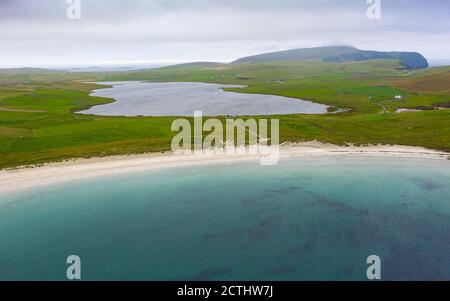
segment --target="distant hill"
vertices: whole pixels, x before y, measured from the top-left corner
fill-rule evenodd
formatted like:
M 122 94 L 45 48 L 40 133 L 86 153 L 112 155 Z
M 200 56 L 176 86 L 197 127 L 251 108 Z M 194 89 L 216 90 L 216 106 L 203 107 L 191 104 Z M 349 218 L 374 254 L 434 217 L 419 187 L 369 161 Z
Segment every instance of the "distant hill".
M 223 63 L 213 62 L 208 62 L 204 61 L 206 62 L 195 62 L 185 63 L 161 67 L 158 69 L 175 68 L 179 67 L 183 68 L 185 67 L 194 68 L 215 68 L 227 65 Z
M 55 74 L 64 72 L 65 71 L 40 68 L 30 68 L 27 67 L 23 68 L 8 68 L 0 69 L 0 74 L 8 74 L 6 75 L 17 74 Z
M 362 61 L 380 59 L 398 59 L 407 69 L 413 69 L 428 68 L 428 61 L 420 53 L 414 52 L 386 52 L 362 50 L 348 46 L 331 46 L 329 47 L 321 47 L 297 49 L 267 53 L 258 55 L 241 58 L 231 63 L 233 64 L 252 63 L 272 61 L 286 61 L 295 60 L 300 61 L 315 60 L 341 63 L 339 62 Z

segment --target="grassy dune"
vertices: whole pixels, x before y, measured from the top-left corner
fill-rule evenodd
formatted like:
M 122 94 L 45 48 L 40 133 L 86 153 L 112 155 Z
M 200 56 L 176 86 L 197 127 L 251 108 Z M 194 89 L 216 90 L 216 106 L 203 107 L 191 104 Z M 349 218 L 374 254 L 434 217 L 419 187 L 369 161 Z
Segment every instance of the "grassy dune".
M 450 103 L 449 78 L 450 68 L 435 68 L 413 72 L 401 70 L 397 61 L 383 61 L 377 61 L 339 64 L 314 62 L 277 62 L 242 65 L 198 64 L 139 71 L 105 74 L 54 72 L 35 70 L 25 72 L 0 70 L 0 168 L 56 161 L 71 158 L 163 151 L 169 149 L 173 134 L 169 129 L 174 118 L 128 117 L 106 117 L 77 114 L 79 110 L 95 105 L 107 103 L 114 100 L 89 96 L 90 91 L 100 86 L 80 82 L 100 80 L 196 81 L 248 85 L 246 89 L 230 90 L 245 93 L 273 94 L 310 100 L 340 108 L 350 108 L 350 112 L 337 114 L 276 116 L 280 121 L 281 141 L 298 141 L 315 140 L 340 144 L 348 143 L 365 144 L 377 143 L 410 145 L 450 151 L 450 110 L 432 110 L 410 113 L 395 113 L 396 108 L 432 108 L 437 104 Z M 398 93 L 405 97 L 399 101 L 392 101 Z

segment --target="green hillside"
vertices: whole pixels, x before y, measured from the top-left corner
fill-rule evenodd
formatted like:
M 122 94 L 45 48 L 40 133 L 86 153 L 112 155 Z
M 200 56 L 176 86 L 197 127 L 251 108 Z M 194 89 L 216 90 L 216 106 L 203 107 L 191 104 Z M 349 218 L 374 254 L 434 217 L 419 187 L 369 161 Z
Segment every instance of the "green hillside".
M 309 115 L 265 116 L 261 118 L 280 118 L 281 141 L 303 141 L 316 140 L 338 144 L 352 143 L 361 144 L 395 144 L 419 146 L 450 151 L 450 110 L 433 110 L 434 106 L 450 103 L 450 93 L 444 89 L 435 92 L 427 88 L 428 78 L 437 79 L 432 83 L 438 87 L 446 87 L 450 68 L 435 68 L 412 71 L 400 70 L 398 60 L 375 60 L 362 62 L 333 63 L 325 62 L 271 62 L 248 64 L 200 64 L 168 67 L 156 69 L 117 73 L 64 73 L 0 74 L 0 168 L 62 160 L 71 158 L 151 152 L 169 150 L 173 134 L 170 129 L 173 118 L 131 117 L 108 117 L 77 114 L 76 111 L 90 106 L 110 102 L 114 100 L 89 96 L 90 91 L 100 87 L 94 84 L 86 84 L 81 81 L 143 80 L 154 81 L 194 81 L 241 84 L 248 86 L 235 92 L 281 95 L 320 102 L 337 108 L 349 108 L 350 112 L 334 114 Z M 411 113 L 395 113 L 396 108 L 419 108 L 430 110 Z M 421 82 L 420 91 L 410 88 L 408 83 Z M 401 100 L 393 101 L 394 95 L 403 95 Z
M 258 55 L 241 58 L 233 62 L 233 64 L 252 63 L 276 61 L 306 61 L 310 60 L 343 63 L 341 62 L 363 61 L 385 59 L 397 59 L 406 69 L 413 69 L 428 68 L 428 61 L 420 54 L 415 52 L 386 52 L 362 50 L 348 46 L 330 46 L 328 47 L 321 47 L 297 49 L 267 53 Z

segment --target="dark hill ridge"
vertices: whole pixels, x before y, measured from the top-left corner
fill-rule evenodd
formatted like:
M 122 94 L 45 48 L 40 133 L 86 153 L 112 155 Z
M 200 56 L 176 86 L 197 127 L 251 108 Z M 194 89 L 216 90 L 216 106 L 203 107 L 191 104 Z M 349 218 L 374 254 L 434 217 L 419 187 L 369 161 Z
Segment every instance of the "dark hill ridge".
M 317 60 L 329 62 L 338 62 L 361 61 L 379 59 L 398 59 L 406 68 L 411 69 L 428 68 L 428 61 L 420 53 L 414 52 L 386 52 L 362 50 L 348 46 L 331 46 L 329 47 L 321 47 L 297 49 L 267 53 L 258 55 L 241 58 L 231 63 L 233 64 L 250 63 L 273 61 L 281 61 L 298 60 L 302 61 L 309 60 Z

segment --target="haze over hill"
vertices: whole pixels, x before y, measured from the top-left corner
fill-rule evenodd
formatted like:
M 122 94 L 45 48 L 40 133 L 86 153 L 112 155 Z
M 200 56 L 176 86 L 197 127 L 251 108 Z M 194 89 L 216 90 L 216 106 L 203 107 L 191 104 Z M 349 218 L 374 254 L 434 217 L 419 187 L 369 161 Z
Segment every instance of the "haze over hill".
M 293 60 L 298 61 L 314 60 L 330 62 L 338 62 L 361 61 L 380 59 L 399 59 L 400 61 L 406 68 L 413 69 L 427 68 L 429 66 L 427 61 L 424 56 L 416 52 L 388 52 L 361 50 L 350 46 L 330 46 L 328 47 L 320 47 L 296 49 L 266 53 L 242 58 L 241 58 L 231 63 L 233 64 L 250 63 L 273 61 L 289 61 Z
M 417 52 L 398 52 L 396 51 L 386 52 L 367 50 L 361 50 L 357 48 L 349 46 L 328 46 L 324 47 L 303 48 L 266 53 L 240 58 L 228 64 L 231 65 L 283 61 L 310 61 L 335 63 L 356 62 L 386 59 L 396 59 L 407 69 L 419 69 L 428 68 L 429 64 L 426 58 L 421 54 Z M 228 65 L 226 63 L 202 61 L 197 61 L 193 62 L 176 64 L 171 64 L 164 66 L 156 66 L 152 67 L 146 66 L 130 68 L 126 68 L 104 69 L 95 67 L 91 68 L 67 69 L 68 68 L 57 70 L 37 68 L 14 68 L 0 69 L 0 74 L 9 74 L 13 73 L 17 74 L 52 73 L 59 73 L 63 70 L 68 71 L 91 72 L 107 72 L 116 71 L 129 72 L 162 68 L 171 68 L 175 67 L 188 68 L 215 68 Z

